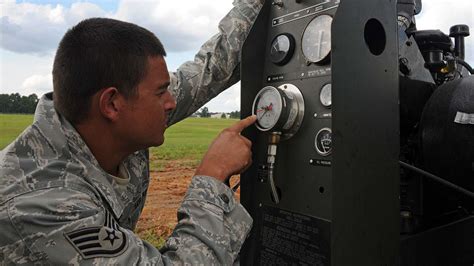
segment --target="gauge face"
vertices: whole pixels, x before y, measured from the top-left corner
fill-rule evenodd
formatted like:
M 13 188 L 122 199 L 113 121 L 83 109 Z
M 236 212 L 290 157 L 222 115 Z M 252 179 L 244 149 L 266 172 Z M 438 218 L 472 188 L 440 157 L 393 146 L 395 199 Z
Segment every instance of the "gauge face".
M 326 107 L 330 107 L 332 103 L 331 92 L 331 85 L 330 83 L 323 86 L 320 92 L 320 101 L 322 104 L 322 105 Z
M 315 146 L 316 150 L 320 155 L 327 156 L 332 153 L 332 133 L 331 129 L 327 128 L 322 128 L 317 134 L 315 138 Z
M 257 115 L 257 122 L 256 127 L 263 131 L 267 131 L 271 129 L 275 126 L 279 119 L 281 115 L 282 111 L 282 97 L 278 90 L 275 87 L 267 86 L 260 91 L 257 95 L 254 101 L 253 108 L 253 113 Z
M 319 63 L 325 59 L 326 59 L 330 52 L 331 48 L 331 29 L 332 17 L 328 15 L 322 15 L 313 19 L 307 26 L 303 34 L 302 41 L 302 51 L 304 55 L 309 62 L 315 63 Z
M 272 42 L 270 50 L 270 60 L 275 64 L 279 65 L 283 65 L 287 63 L 291 58 L 293 54 L 294 50 L 295 44 L 294 38 L 289 34 L 285 33 L 286 34 L 281 34 L 275 37 Z

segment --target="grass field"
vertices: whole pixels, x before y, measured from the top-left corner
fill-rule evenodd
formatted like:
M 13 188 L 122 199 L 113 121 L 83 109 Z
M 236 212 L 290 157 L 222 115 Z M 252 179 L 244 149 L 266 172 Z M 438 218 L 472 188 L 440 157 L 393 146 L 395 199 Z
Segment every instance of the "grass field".
M 196 167 L 211 142 L 221 130 L 238 121 L 234 119 L 222 119 L 200 118 L 188 118 L 168 128 L 165 134 L 165 141 L 163 145 L 159 147 L 155 147 L 150 149 L 151 160 L 150 165 L 152 171 L 158 171 L 167 166 L 167 161 L 170 160 L 175 162 L 179 160 L 183 167 Z
M 221 130 L 238 121 L 234 119 L 189 118 L 170 127 L 165 134 L 165 143 L 159 147 L 150 148 L 151 160 L 151 171 L 157 171 L 166 166 L 166 161 L 171 160 L 175 161 L 179 159 L 184 166 L 192 167 L 196 166 L 210 143 Z M 0 114 L 0 149 L 2 149 L 17 137 L 33 120 L 33 115 Z
M 11 142 L 29 125 L 33 122 L 33 115 L 15 114 L 0 114 L 0 150 L 7 146 Z

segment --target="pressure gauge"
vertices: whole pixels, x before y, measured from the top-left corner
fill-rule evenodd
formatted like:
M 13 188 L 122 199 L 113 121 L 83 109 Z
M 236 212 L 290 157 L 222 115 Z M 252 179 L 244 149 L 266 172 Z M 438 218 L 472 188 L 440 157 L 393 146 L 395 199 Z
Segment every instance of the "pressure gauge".
M 295 42 L 293 36 L 287 33 L 278 35 L 274 38 L 271 44 L 270 53 L 270 59 L 274 64 L 279 65 L 283 65 L 287 63 L 291 58 L 294 52 Z
M 331 107 L 332 102 L 331 93 L 331 85 L 330 83 L 323 86 L 320 92 L 320 101 L 322 105 L 328 108 Z
M 257 117 L 256 127 L 261 131 L 278 132 L 282 133 L 282 138 L 285 139 L 289 138 L 294 135 L 300 126 L 304 115 L 304 102 L 302 94 L 297 87 L 291 84 L 285 84 L 276 88 L 272 86 L 266 86 L 258 92 L 253 103 L 252 111 Z
M 307 26 L 303 34 L 302 41 L 302 51 L 307 60 L 312 63 L 322 63 L 328 56 L 331 50 L 331 31 L 332 17 L 328 15 L 322 15 L 313 19 Z
M 331 154 L 332 150 L 332 132 L 330 128 L 323 128 L 316 134 L 315 141 L 315 148 L 318 153 L 323 156 L 327 156 Z
M 260 91 L 257 95 L 254 102 L 254 106 L 253 113 L 257 115 L 257 127 L 262 131 L 267 131 L 273 128 L 278 122 L 280 118 L 282 111 L 283 104 L 285 103 L 280 91 L 274 87 L 270 86 L 267 86 Z

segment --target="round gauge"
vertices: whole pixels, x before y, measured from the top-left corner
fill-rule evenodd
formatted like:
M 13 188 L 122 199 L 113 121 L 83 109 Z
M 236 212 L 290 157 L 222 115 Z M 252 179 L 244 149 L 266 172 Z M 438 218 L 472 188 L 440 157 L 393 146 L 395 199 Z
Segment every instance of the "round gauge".
M 316 134 L 315 141 L 315 146 L 316 150 L 320 155 L 324 156 L 328 156 L 332 151 L 332 132 L 330 128 L 323 128 Z
M 328 56 L 331 50 L 331 29 L 332 17 L 328 15 L 322 15 L 313 19 L 307 26 L 303 34 L 302 41 L 302 51 L 307 60 L 312 63 L 320 63 L 325 60 Z
M 273 128 L 278 122 L 282 112 L 283 103 L 282 96 L 276 87 L 268 86 L 262 89 L 256 96 L 253 106 L 253 113 L 257 116 L 257 120 L 256 127 L 263 131 L 267 131 Z
M 274 38 L 271 44 L 270 53 L 270 60 L 275 64 L 279 65 L 283 65 L 287 63 L 291 58 L 294 52 L 295 42 L 293 36 L 289 34 L 285 33 L 279 35 Z
M 320 101 L 322 105 L 329 108 L 329 106 L 330 108 L 332 103 L 331 92 L 331 85 L 330 83 L 323 86 L 320 92 Z
M 291 84 L 283 84 L 277 88 L 270 86 L 265 87 L 258 92 L 253 103 L 252 111 L 257 117 L 256 127 L 262 131 L 278 132 L 282 134 L 282 140 L 290 138 L 297 132 L 302 123 L 304 115 L 304 100 L 300 90 L 295 86 Z

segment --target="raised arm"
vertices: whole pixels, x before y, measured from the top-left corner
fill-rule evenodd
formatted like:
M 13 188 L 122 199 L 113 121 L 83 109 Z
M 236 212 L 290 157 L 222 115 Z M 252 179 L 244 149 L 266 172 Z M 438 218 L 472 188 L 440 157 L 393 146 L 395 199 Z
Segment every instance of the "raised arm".
M 240 80 L 240 51 L 247 35 L 262 5 L 260 0 L 235 0 L 233 9 L 219 22 L 219 32 L 204 44 L 196 55 L 194 61 L 190 61 L 186 62 L 179 67 L 176 72 L 170 73 L 171 82 L 169 89 L 175 97 L 177 102 L 177 107 L 170 116 L 168 125 L 173 124 L 189 116 L 214 97 Z

